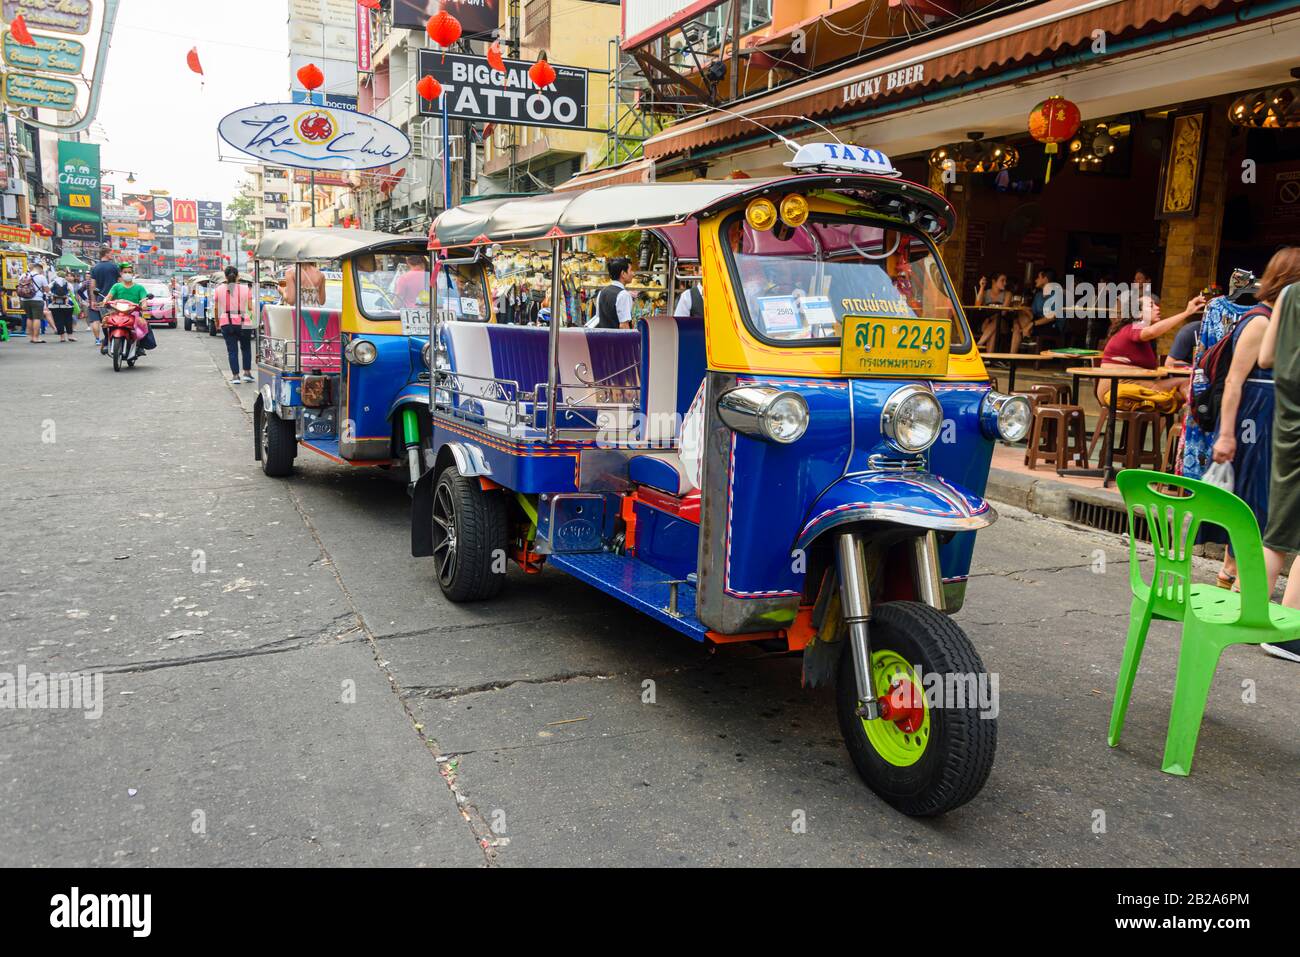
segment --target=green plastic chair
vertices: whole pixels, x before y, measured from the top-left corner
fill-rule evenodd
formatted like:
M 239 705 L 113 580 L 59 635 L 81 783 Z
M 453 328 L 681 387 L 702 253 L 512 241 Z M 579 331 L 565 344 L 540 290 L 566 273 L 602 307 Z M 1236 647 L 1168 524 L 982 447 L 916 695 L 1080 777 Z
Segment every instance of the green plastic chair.
M 1128 511 L 1130 542 L 1130 582 L 1133 595 L 1128 634 L 1120 667 L 1107 744 L 1117 747 L 1148 630 L 1152 618 L 1183 622 L 1174 693 L 1162 769 L 1166 774 L 1189 775 L 1206 702 L 1222 651 L 1230 645 L 1275 642 L 1300 636 L 1300 611 L 1270 602 L 1261 536 L 1256 518 L 1246 503 L 1236 495 L 1200 481 L 1157 472 L 1133 469 L 1121 471 L 1115 479 Z M 1227 531 L 1237 563 L 1240 593 L 1192 581 L 1191 564 L 1193 547 L 1201 524 L 1215 524 Z M 1151 583 L 1143 581 L 1136 548 L 1137 516 L 1145 518 L 1156 556 Z M 1158 491 L 1154 486 L 1176 487 L 1186 493 L 1180 496 Z

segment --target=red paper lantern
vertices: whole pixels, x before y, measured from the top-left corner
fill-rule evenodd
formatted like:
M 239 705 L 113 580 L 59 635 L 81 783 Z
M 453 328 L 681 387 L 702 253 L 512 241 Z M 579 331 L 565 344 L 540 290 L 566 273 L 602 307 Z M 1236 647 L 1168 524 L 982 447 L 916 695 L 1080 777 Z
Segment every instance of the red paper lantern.
M 363 7 L 373 10 L 379 8 L 381 0 L 357 0 L 358 4 Z
M 442 93 L 442 87 L 438 80 L 432 75 L 425 75 L 417 82 L 416 87 L 418 93 L 424 100 L 433 101 L 437 101 Z
M 490 67 L 494 70 L 504 72 L 506 69 L 503 56 L 502 49 L 498 40 L 493 40 L 486 52 L 486 59 Z
M 204 73 L 196 47 L 194 47 L 188 53 L 186 57 L 187 66 L 193 72 L 202 76 Z
M 1028 117 L 1028 132 L 1036 141 L 1044 143 L 1047 156 L 1047 167 L 1045 182 L 1050 182 L 1052 158 L 1059 150 L 1058 144 L 1068 140 L 1077 132 L 1081 122 L 1081 113 L 1077 105 L 1061 96 L 1053 96 L 1035 106 Z
M 547 54 L 542 50 L 539 60 L 530 67 L 528 73 L 530 80 L 539 88 L 544 88 L 551 85 L 556 78 L 557 74 L 547 61 Z
M 29 46 L 37 46 L 28 28 L 24 16 L 20 14 L 10 22 L 9 31 L 11 35 L 20 45 Z
M 324 83 L 324 76 L 321 70 L 313 63 L 309 63 L 300 68 L 297 72 L 297 77 L 299 81 L 306 90 L 313 91 Z
M 455 17 L 441 10 L 427 21 L 426 29 L 429 37 L 443 49 L 443 58 L 445 61 L 445 51 L 460 38 L 462 31 L 461 25 Z

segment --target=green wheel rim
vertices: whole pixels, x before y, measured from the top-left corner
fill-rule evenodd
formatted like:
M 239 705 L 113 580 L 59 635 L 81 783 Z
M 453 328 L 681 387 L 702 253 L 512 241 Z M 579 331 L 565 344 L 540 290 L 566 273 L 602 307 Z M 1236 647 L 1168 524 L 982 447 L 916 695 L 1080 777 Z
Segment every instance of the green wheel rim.
M 889 650 L 878 650 L 872 656 L 874 687 L 883 694 L 897 681 L 910 681 L 915 685 L 924 710 L 923 724 L 914 732 L 906 732 L 895 722 L 883 719 L 869 720 L 862 719 L 863 732 L 871 746 L 882 759 L 895 766 L 904 767 L 913 765 L 924 755 L 930 739 L 931 719 L 928 704 L 924 699 L 924 692 L 910 664 L 896 652 Z

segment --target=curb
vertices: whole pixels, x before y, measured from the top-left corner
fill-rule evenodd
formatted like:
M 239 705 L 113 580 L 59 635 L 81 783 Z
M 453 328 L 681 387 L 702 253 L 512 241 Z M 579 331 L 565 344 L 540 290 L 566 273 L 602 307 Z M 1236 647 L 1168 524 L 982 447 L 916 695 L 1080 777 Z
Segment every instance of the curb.
M 1086 488 L 1054 479 L 994 468 L 990 471 L 985 494 L 987 498 L 1017 507 L 1040 516 L 1067 521 L 1076 521 L 1073 503 L 1077 502 L 1124 511 L 1123 501 L 1118 492 L 1112 489 Z

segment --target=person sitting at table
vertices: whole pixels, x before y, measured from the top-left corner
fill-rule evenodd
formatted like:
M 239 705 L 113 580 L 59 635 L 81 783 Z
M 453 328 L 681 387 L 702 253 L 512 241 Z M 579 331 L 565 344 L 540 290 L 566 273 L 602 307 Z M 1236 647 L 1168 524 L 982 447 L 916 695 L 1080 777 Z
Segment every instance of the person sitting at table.
M 1193 297 L 1183 312 L 1166 319 L 1161 319 L 1160 306 L 1149 293 L 1136 295 L 1124 291 L 1120 296 L 1104 349 L 1101 364 L 1101 369 L 1121 369 L 1127 367 L 1156 370 L 1159 366 L 1155 343 L 1161 336 L 1177 328 L 1204 308 L 1206 300 L 1201 294 Z M 1173 376 L 1167 376 L 1154 380 L 1098 380 L 1096 390 L 1098 400 L 1104 408 L 1108 406 L 1110 389 L 1114 386 L 1122 389 L 1118 407 L 1123 408 L 1123 385 L 1135 385 L 1157 393 L 1166 393 L 1171 412 L 1181 406 L 1183 398 L 1180 378 Z M 1158 398 L 1151 396 L 1158 408 L 1161 403 Z
M 1054 304 L 1049 302 L 1047 287 L 1055 282 L 1054 270 L 1043 268 L 1036 274 L 1034 285 L 1035 291 L 1029 308 L 1017 314 L 1012 321 L 1011 353 L 1019 353 L 1022 339 L 1036 328 L 1050 324 L 1058 323 L 1059 318 L 1055 311 Z
M 1012 293 L 1008 286 L 1008 276 L 1004 273 L 996 274 L 990 286 L 987 277 L 981 276 L 976 295 L 975 305 L 979 307 L 997 306 L 1008 307 L 1011 303 Z M 979 339 L 976 344 L 979 351 L 994 351 L 1001 315 L 997 312 L 992 310 L 984 321 Z

